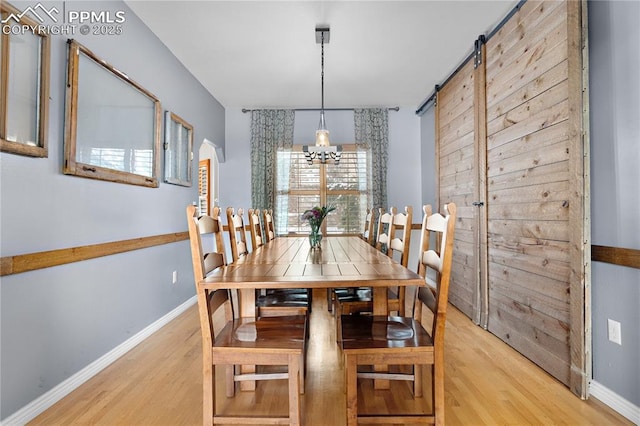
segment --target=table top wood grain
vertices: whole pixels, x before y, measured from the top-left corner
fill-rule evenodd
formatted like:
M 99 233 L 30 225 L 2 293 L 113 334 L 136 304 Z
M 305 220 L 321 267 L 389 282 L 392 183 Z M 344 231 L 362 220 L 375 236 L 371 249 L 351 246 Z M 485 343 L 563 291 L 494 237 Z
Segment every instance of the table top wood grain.
M 198 284 L 210 289 L 222 288 L 237 289 L 241 290 L 242 316 L 253 316 L 255 312 L 251 304 L 253 290 L 267 288 L 314 288 L 357 287 L 364 286 L 373 288 L 374 314 L 387 314 L 386 288 L 392 286 L 424 285 L 424 281 L 420 276 L 379 251 L 357 236 L 335 236 L 326 237 L 322 240 L 321 249 L 311 249 L 307 236 L 299 237 L 279 237 L 245 256 L 234 263 L 214 271 Z
M 317 288 L 367 286 L 373 287 L 388 286 L 422 285 L 423 281 L 418 274 L 404 267 L 356 236 L 324 237 L 321 249 L 310 249 L 307 237 L 280 237 L 250 253 L 236 262 L 213 272 L 199 284 L 209 288 Z

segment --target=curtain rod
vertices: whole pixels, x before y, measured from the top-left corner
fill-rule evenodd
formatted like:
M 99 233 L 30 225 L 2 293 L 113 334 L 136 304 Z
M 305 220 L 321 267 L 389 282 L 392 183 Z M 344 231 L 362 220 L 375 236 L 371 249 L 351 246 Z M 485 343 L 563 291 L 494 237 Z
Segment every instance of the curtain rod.
M 325 111 L 352 111 L 356 108 L 324 108 Z M 321 109 L 319 108 L 295 108 L 292 110 L 297 111 L 321 111 Z M 256 110 L 261 110 L 259 109 L 247 109 L 243 108 L 242 111 L 244 113 L 250 112 Z M 396 106 L 397 107 L 389 107 L 388 110 L 397 111 L 399 111 L 400 107 Z M 282 108 L 285 109 L 287 108 Z

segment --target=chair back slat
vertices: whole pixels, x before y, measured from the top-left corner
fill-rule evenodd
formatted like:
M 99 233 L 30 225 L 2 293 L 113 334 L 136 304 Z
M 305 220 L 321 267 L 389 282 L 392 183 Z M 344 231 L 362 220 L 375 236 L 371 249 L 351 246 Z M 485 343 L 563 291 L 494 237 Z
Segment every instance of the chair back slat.
M 428 250 L 423 252 L 422 256 L 421 261 L 425 266 L 430 268 L 438 272 L 442 272 L 442 258 L 433 250 Z
M 435 291 L 432 287 L 428 286 L 418 288 L 418 298 L 421 303 L 429 308 L 432 312 L 436 312 L 437 299 L 436 301 Z
M 212 291 L 209 298 L 209 308 L 211 313 L 214 314 L 221 306 L 225 305 L 225 310 L 230 309 L 230 302 L 231 302 L 228 290 L 218 290 L 216 291 Z
M 389 238 L 390 237 L 388 255 L 392 257 L 396 252 L 401 254 L 400 263 L 407 268 L 408 263 L 410 243 L 412 215 L 413 210 L 411 206 L 406 206 L 404 212 L 398 213 L 394 213 L 393 216 Z M 391 211 L 395 211 L 394 207 Z
M 203 258 L 203 264 L 205 276 L 211 272 L 219 267 L 224 265 L 224 256 L 220 253 L 206 253 Z
M 376 248 L 386 254 L 388 253 L 389 236 L 391 231 L 391 227 L 396 211 L 394 207 L 392 207 L 389 212 L 384 212 L 380 207 L 379 212 L 377 229 Z
M 246 234 L 243 216 L 244 211 L 241 207 L 236 214 L 233 207 L 228 207 L 226 211 L 229 237 L 231 247 L 233 262 L 237 261 L 242 257 L 248 254 L 248 251 L 246 239 Z

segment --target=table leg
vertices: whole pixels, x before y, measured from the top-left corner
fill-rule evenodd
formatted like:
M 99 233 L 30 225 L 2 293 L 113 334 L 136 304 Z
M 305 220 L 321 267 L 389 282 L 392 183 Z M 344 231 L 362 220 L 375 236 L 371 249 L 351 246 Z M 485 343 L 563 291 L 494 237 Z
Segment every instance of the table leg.
M 387 287 L 373 287 L 373 315 L 384 316 L 388 316 L 388 292 Z M 390 385 L 389 380 L 377 379 L 374 382 L 374 389 L 389 389 Z M 374 365 L 374 371 L 379 372 L 388 372 L 388 365 Z
M 238 289 L 239 309 L 240 317 L 245 318 L 256 318 L 256 310 L 255 289 L 252 288 L 248 289 Z M 255 391 L 256 387 L 256 383 L 254 380 L 240 381 L 240 391 Z M 240 368 L 242 374 L 254 374 L 256 371 L 256 365 L 242 365 Z

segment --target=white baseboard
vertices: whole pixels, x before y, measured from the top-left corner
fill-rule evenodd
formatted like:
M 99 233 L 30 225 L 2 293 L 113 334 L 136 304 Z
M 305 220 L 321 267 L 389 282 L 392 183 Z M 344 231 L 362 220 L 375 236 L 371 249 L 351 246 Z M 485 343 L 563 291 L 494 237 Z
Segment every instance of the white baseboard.
M 136 346 L 186 310 L 197 302 L 197 296 L 194 296 L 167 314 L 124 342 L 90 364 L 49 391 L 25 406 L 2 421 L 0 424 L 4 426 L 18 426 L 24 425 L 40 414 L 107 367 Z
M 640 425 L 640 407 L 627 400 L 599 383 L 592 380 L 589 385 L 589 394 L 602 402 L 635 424 Z

